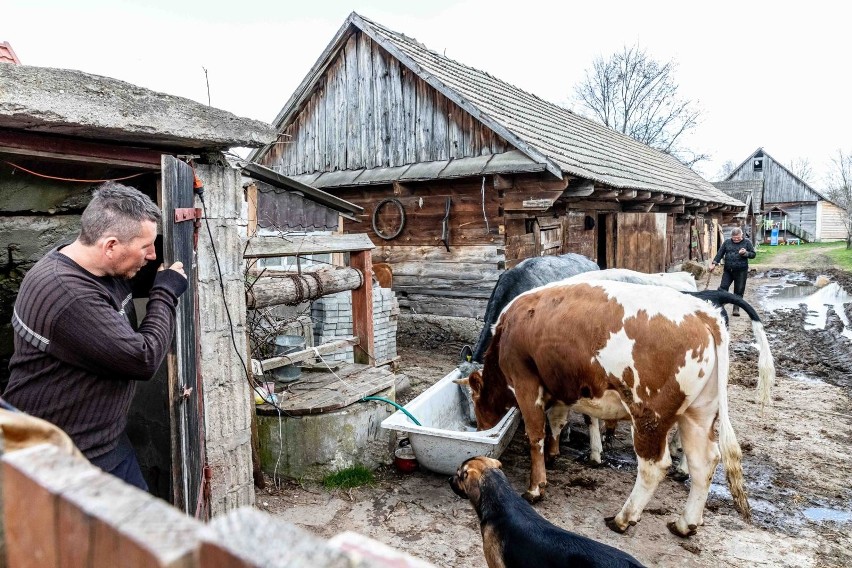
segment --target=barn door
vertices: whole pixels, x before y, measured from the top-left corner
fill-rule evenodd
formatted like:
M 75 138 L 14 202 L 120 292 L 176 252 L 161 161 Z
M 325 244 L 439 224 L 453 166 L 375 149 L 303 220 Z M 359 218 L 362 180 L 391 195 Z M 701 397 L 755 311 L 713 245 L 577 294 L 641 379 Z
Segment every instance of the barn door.
M 616 249 L 615 268 L 625 268 L 647 273 L 664 272 L 666 267 L 667 245 L 666 233 L 667 225 L 667 213 L 644 213 L 626 212 L 617 214 L 616 223 Z
M 162 157 L 162 202 L 164 249 L 164 264 L 168 266 L 181 260 L 190 283 L 188 290 L 181 296 L 177 308 L 176 333 L 172 350 L 169 355 L 169 400 L 171 419 L 171 437 L 172 471 L 174 505 L 195 516 L 205 509 L 201 492 L 205 460 L 203 426 L 203 398 L 201 378 L 198 374 L 197 356 L 196 263 L 194 244 L 194 218 L 187 218 L 189 213 L 194 212 L 193 171 L 190 166 L 170 156 Z

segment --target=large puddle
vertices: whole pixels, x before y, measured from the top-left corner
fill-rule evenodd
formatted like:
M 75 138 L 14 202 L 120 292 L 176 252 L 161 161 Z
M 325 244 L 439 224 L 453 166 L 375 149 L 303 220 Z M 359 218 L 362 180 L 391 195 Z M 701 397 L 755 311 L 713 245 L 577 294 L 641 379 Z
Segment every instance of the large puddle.
M 766 286 L 768 293 L 763 301 L 765 309 L 772 311 L 787 309 L 795 309 L 804 304 L 807 310 L 805 329 L 825 329 L 829 308 L 832 308 L 844 325 L 842 335 L 852 340 L 852 326 L 845 312 L 844 306 L 852 301 L 852 296 L 838 284 L 834 282 L 828 284 L 820 288 L 812 285 L 803 285 L 786 282 L 782 284 Z

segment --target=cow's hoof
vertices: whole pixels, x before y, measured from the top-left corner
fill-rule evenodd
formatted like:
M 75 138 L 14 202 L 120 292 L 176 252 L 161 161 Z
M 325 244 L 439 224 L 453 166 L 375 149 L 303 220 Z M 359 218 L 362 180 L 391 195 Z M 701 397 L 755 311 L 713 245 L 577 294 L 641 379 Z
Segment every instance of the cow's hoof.
M 688 530 L 686 534 L 682 534 L 677 527 L 676 522 L 668 522 L 667 527 L 671 533 L 681 538 L 687 538 L 696 534 L 697 525 L 688 525 Z
M 596 461 L 590 458 L 587 458 L 584 463 L 587 467 L 595 469 L 601 467 L 602 463 L 602 461 Z
M 540 501 L 543 497 L 542 493 L 537 494 L 533 494 L 529 491 L 525 491 L 522 496 L 525 500 L 531 504 L 534 504 Z
M 630 525 L 627 527 L 621 528 L 615 521 L 615 516 L 607 517 L 604 519 L 606 524 L 608 528 L 620 534 L 624 534 L 627 530 Z
M 545 468 L 548 469 L 554 469 L 556 466 L 556 462 L 558 455 L 559 454 L 552 456 L 550 456 L 545 458 Z

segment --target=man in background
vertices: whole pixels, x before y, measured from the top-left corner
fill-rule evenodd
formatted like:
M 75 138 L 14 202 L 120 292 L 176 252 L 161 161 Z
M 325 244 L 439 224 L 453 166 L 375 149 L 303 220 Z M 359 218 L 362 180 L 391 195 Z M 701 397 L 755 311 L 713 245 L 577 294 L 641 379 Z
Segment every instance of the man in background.
M 719 289 L 729 291 L 732 282 L 734 285 L 734 294 L 743 297 L 748 273 L 748 260 L 755 257 L 756 253 L 750 239 L 744 238 L 742 229 L 734 228 L 729 239 L 725 240 L 709 267 L 712 272 L 724 257 L 724 269 Z M 739 316 L 739 306 L 733 306 L 732 316 Z

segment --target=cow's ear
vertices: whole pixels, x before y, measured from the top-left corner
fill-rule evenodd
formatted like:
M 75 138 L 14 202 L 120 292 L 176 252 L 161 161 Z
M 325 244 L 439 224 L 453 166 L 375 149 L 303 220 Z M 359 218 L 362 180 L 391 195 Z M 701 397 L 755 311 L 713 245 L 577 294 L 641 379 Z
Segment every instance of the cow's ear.
M 459 385 L 465 386 L 469 386 L 469 377 L 463 377 L 465 378 L 454 379 L 453 382 Z
M 475 370 L 469 375 L 468 379 L 468 383 L 471 389 L 474 393 L 478 393 L 481 391 L 483 384 L 481 370 Z

